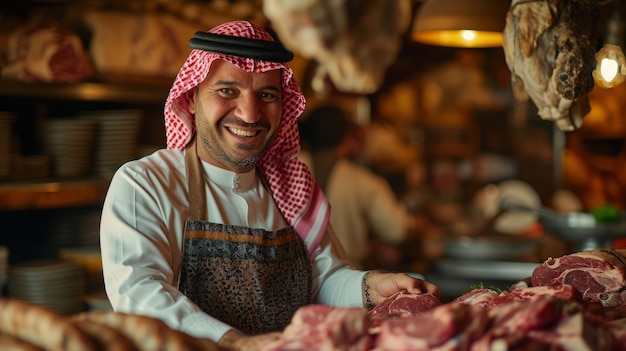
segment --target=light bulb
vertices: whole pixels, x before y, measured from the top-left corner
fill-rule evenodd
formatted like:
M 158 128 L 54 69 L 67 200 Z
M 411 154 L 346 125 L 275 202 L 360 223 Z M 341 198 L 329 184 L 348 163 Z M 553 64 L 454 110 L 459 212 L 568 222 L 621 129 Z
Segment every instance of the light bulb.
M 476 32 L 472 30 L 463 30 L 461 33 L 462 38 L 467 41 L 473 41 L 476 37 Z
M 610 82 L 614 80 L 619 72 L 619 66 L 618 62 L 614 59 L 610 58 L 603 58 L 600 63 L 600 73 L 602 77 L 605 81 Z
M 596 83 L 605 88 L 611 88 L 616 86 L 625 80 L 626 60 L 624 54 L 620 46 L 611 44 L 605 44 L 596 54 L 596 58 L 597 66 L 593 73 Z

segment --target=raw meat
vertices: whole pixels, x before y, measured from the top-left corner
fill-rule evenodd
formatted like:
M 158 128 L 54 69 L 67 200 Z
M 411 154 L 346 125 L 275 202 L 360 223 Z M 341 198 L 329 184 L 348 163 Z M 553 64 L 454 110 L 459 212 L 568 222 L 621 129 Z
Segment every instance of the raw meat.
M 549 0 L 541 1 L 513 0 L 507 15 L 503 41 L 506 62 L 511 72 L 511 83 L 516 100 L 527 101 L 529 96 L 537 107 L 539 116 L 546 120 L 554 121 L 559 129 L 569 132 L 582 126 L 583 118 L 590 110 L 588 94 L 593 88 L 594 84 L 592 73 L 595 67 L 595 58 L 599 12 L 596 0 Z
M 600 325 L 595 325 L 586 320 L 582 312 L 578 312 L 570 315 L 566 313 L 561 317 L 555 327 L 538 330 L 532 330 L 527 335 L 528 338 L 545 345 L 550 345 L 551 349 L 579 351 L 609 351 L 613 350 L 614 338 L 609 330 Z M 620 350 L 623 348 L 617 348 L 614 350 Z
M 454 301 L 462 303 L 480 306 L 486 309 L 490 309 L 513 302 L 528 301 L 538 297 L 547 295 L 569 301 L 576 301 L 578 292 L 571 285 L 563 285 L 559 286 L 547 286 L 529 287 L 500 292 L 486 288 L 474 289 L 456 298 Z
M 369 313 L 372 315 L 382 314 L 389 315 L 417 315 L 429 310 L 441 304 L 440 300 L 435 296 L 431 294 L 413 294 L 404 290 L 396 293 L 374 307 Z
M 160 13 L 144 13 L 96 10 L 89 10 L 83 16 L 83 21 L 90 30 L 92 34 L 89 48 L 89 52 L 98 73 L 125 76 L 175 77 L 190 52 L 188 41 L 199 28 L 194 24 L 180 19 L 172 15 Z
M 296 311 L 290 323 L 283 332 L 280 339 L 264 347 L 262 351 L 299 350 L 301 351 L 334 350 L 340 351 L 345 350 L 355 351 L 371 349 L 373 339 L 368 333 L 370 322 L 367 309 L 363 308 L 334 308 L 329 306 L 316 304 L 302 307 Z
M 515 284 L 507 291 L 499 293 L 491 289 L 476 289 L 460 296 L 452 302 L 441 304 L 437 298 L 429 294 L 417 295 L 402 291 L 392 295 L 369 312 L 364 308 L 340 308 L 318 305 L 300 308 L 284 332 L 282 338 L 264 351 L 309 350 L 444 351 L 484 351 L 507 350 L 560 351 L 609 351 L 626 350 L 626 315 L 625 292 L 626 250 L 596 249 L 549 259 L 535 269 L 531 277 Z
M 543 295 L 529 300 L 517 301 L 513 301 L 503 304 L 499 304 L 497 308 L 492 308 L 489 313 L 494 323 L 493 333 L 497 335 L 515 333 L 521 333 L 540 328 L 551 323 L 560 317 L 561 311 L 568 301 L 548 295 Z
M 428 311 L 423 314 L 406 318 L 390 318 L 382 323 L 376 341 L 376 350 L 404 350 L 423 351 L 430 350 L 469 350 L 469 345 L 484 333 L 488 324 L 488 317 L 486 311 L 482 308 L 472 305 L 452 302 L 441 305 Z
M 512 302 L 517 302 L 528 301 L 543 296 L 548 296 L 562 299 L 568 301 L 577 301 L 578 292 L 570 285 L 565 284 L 558 286 L 539 286 L 522 289 L 508 291 L 504 291 L 487 303 L 485 307 L 488 309 L 492 309 L 498 306 L 508 304 Z
M 626 350 L 626 318 L 622 318 L 622 319 L 614 321 L 608 324 L 608 328 L 612 335 L 615 341 L 615 350 Z
M 477 305 L 482 307 L 486 307 L 489 305 L 490 301 L 497 297 L 500 293 L 494 290 L 486 288 L 478 288 L 465 293 L 458 297 L 454 301 L 456 302 L 469 304 L 473 305 Z
M 570 285 L 580 293 L 580 301 L 585 303 L 597 302 L 606 307 L 622 307 L 626 305 L 626 253 L 617 249 L 595 249 L 575 253 L 557 258 L 549 258 L 534 270 L 531 278 L 532 286 L 550 286 L 557 287 L 565 285 Z
M 335 87 L 341 91 L 366 94 L 374 92 L 382 83 L 387 68 L 395 61 L 402 43 L 402 35 L 409 26 L 411 19 L 411 1 L 405 0 L 386 1 L 376 0 L 264 0 L 263 11 L 267 18 L 272 22 L 272 26 L 285 46 L 307 59 L 312 59 L 319 64 L 313 80 L 313 88 L 320 93 L 327 92 L 326 78 L 329 77 Z
M 92 75 L 93 71 L 90 60 L 81 40 L 77 34 L 57 23 L 45 23 L 29 23 L 15 29 L 10 36 L 4 54 L 6 61 L 4 65 L 0 65 L 1 77 L 29 82 L 55 82 L 68 83 L 80 81 Z
M 584 318 L 581 305 L 548 295 L 542 295 L 530 300 L 512 302 L 491 310 L 489 312 L 492 327 L 476 342 L 472 346 L 471 351 L 512 350 L 560 350 L 583 351 L 609 351 L 613 342 L 613 338 L 611 334 Z
M 279 340 L 266 347 L 263 351 L 312 350 L 443 351 L 493 351 L 497 350 L 578 351 L 614 351 L 626 349 L 626 319 L 606 320 L 591 309 L 589 304 L 582 304 L 570 298 L 574 288 L 565 285 L 564 288 L 542 287 L 521 289 L 527 292 L 510 291 L 502 293 L 491 301 L 506 295 L 501 301 L 486 308 L 480 305 L 453 301 L 414 315 L 380 313 L 371 315 L 365 308 L 343 308 L 320 305 L 305 306 L 299 309 Z M 514 294 L 519 298 L 509 298 Z

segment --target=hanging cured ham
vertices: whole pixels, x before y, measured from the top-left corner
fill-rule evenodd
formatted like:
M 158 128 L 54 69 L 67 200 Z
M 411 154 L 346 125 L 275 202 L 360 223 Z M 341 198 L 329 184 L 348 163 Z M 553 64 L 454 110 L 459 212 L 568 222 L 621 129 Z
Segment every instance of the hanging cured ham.
M 507 15 L 503 41 L 506 62 L 511 72 L 511 83 L 516 101 L 527 101 L 529 97 L 537 105 L 539 115 L 542 119 L 554 121 L 560 130 L 571 131 L 581 127 L 584 117 L 590 110 L 587 94 L 593 89 L 594 83 L 592 73 L 595 67 L 595 49 L 597 38 L 597 21 L 599 17 L 599 10 L 596 0 L 544 0 L 513 0 Z
M 351 1 L 315 0 L 301 1 L 279 0 L 264 0 L 263 11 L 283 43 L 286 47 L 305 58 L 313 60 L 319 64 L 313 80 L 313 86 L 316 91 L 323 92 L 328 90 L 327 77 L 339 91 L 355 93 L 373 93 L 382 83 L 386 70 L 396 59 L 402 43 L 402 35 L 409 26 L 411 19 L 411 1 L 404 0 L 392 1 L 370 0 Z

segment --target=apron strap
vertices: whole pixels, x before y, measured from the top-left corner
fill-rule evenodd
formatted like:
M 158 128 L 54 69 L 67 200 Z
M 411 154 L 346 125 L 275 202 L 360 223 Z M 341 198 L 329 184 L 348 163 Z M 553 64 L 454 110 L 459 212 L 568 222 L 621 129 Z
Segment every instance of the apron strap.
M 189 218 L 196 220 L 207 221 L 208 217 L 206 207 L 206 196 L 205 185 L 203 177 L 203 172 L 201 166 L 201 161 L 197 155 L 196 139 L 195 135 L 185 149 L 185 166 L 187 175 L 188 185 L 189 213 Z

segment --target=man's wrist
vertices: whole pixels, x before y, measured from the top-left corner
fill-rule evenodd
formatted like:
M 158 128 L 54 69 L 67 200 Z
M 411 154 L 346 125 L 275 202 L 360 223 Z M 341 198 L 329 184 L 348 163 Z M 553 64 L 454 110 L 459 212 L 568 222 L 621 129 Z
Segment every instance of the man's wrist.
M 364 275 L 362 281 L 362 286 L 363 296 L 364 306 L 369 309 L 373 308 L 375 305 L 372 300 L 371 296 L 370 287 L 368 280 L 369 275 L 373 271 L 367 271 Z
M 228 331 L 219 339 L 217 343 L 219 347 L 226 349 L 235 349 L 236 342 L 245 335 L 246 334 L 244 334 L 238 330 L 233 328 Z

